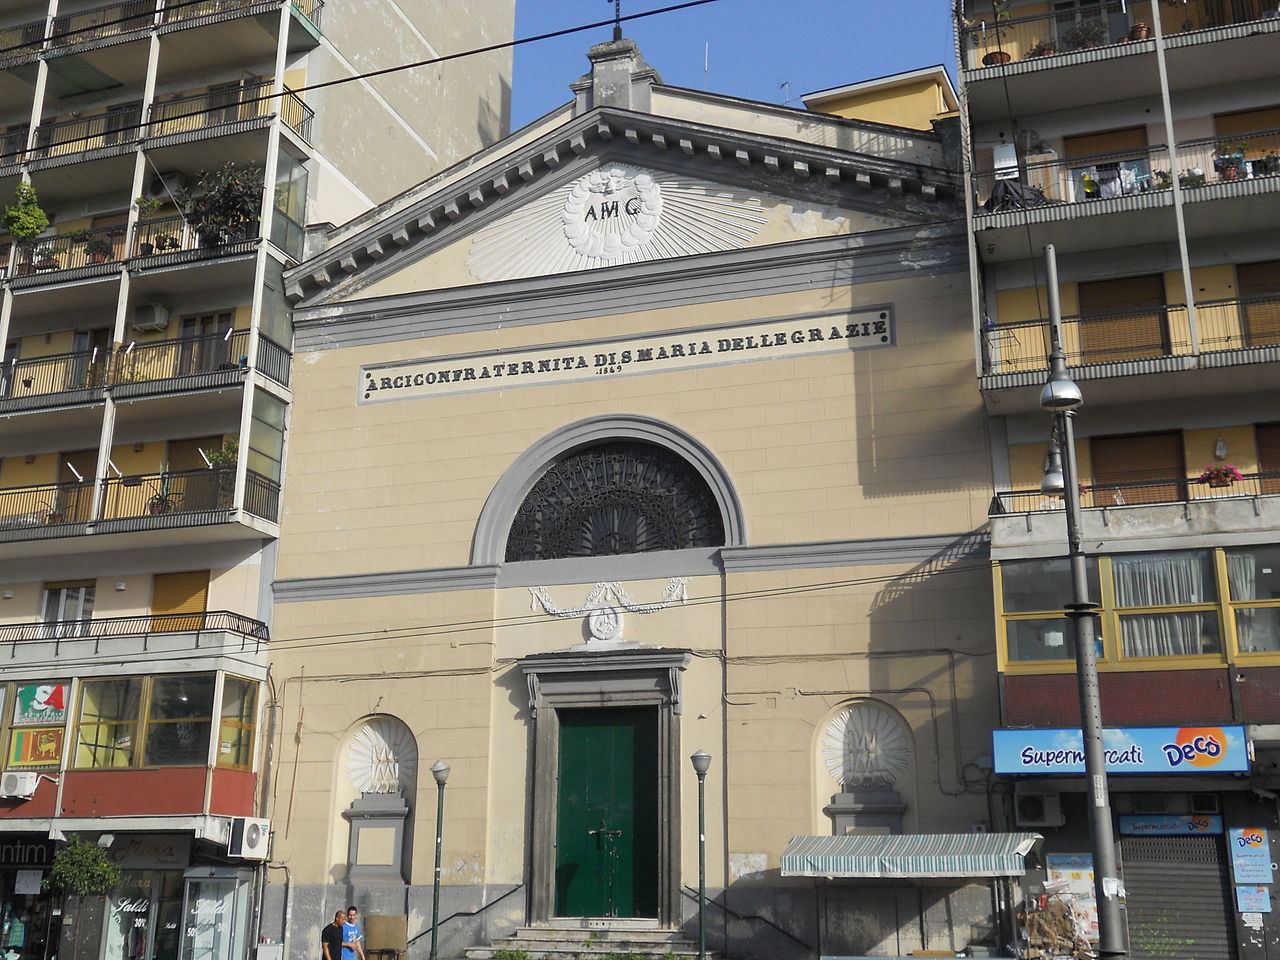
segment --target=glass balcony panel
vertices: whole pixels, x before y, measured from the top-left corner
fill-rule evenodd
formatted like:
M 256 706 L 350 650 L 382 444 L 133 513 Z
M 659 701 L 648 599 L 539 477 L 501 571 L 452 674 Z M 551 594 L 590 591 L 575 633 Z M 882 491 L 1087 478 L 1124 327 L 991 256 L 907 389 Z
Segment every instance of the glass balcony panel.
M 1280 608 L 1275 607 L 1236 609 L 1235 616 L 1238 649 L 1242 653 L 1274 653 L 1280 650 Z
M 1028 620 L 1007 620 L 1008 642 L 1008 659 L 1015 662 L 1030 662 L 1048 660 L 1073 660 L 1075 656 L 1075 643 L 1072 624 L 1066 617 Z

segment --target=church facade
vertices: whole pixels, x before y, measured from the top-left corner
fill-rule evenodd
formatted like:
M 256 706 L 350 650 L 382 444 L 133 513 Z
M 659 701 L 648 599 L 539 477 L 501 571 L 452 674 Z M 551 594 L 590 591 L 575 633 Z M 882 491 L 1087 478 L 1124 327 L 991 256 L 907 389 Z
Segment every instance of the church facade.
M 943 133 L 757 103 L 666 86 L 628 40 L 595 46 L 572 103 L 355 221 L 312 237 L 311 258 L 286 278 L 295 307 L 296 383 L 275 591 L 270 807 L 275 865 L 261 932 L 291 935 L 290 957 L 303 957 L 336 906 L 357 903 L 392 948 L 423 956 L 434 932 L 446 957 L 534 928 L 653 929 L 696 936 L 700 846 L 706 863 L 708 944 L 738 956 L 893 955 L 995 942 L 1009 890 L 999 870 L 881 878 L 830 869 L 821 838 L 916 838 L 945 857 L 989 831 L 990 729 L 998 724 L 985 522 L 991 482 L 981 400 L 975 388 L 967 263 L 954 160 Z M 436 814 L 443 799 L 439 925 L 431 928 Z M 695 750 L 708 753 L 701 836 Z

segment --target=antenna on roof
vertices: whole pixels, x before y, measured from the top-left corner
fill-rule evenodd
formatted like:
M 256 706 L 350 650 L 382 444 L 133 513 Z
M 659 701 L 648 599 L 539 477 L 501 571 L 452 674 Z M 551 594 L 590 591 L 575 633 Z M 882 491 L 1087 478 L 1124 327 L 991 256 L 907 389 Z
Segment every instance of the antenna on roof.
M 784 106 L 788 106 L 792 103 L 791 91 L 790 89 L 791 85 L 789 80 L 784 80 L 779 83 L 779 88 L 783 93 L 784 98 L 782 102 Z
M 614 19 L 613 39 L 615 42 L 623 40 L 623 35 L 621 23 L 621 0 L 612 0 L 615 8 Z

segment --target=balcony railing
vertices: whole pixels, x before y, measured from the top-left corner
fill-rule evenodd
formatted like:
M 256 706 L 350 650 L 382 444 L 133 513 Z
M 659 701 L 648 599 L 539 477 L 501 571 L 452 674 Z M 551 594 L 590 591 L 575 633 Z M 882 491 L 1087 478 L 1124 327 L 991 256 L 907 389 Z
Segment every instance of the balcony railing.
M 185 378 L 207 379 L 211 375 L 244 369 L 250 332 L 246 330 L 233 330 L 225 335 L 212 335 L 135 343 L 131 349 L 117 351 L 111 377 L 113 385 Z
M 123 225 L 71 232 L 21 241 L 17 245 L 17 260 L 16 271 L 18 275 L 76 269 L 92 265 L 112 263 L 123 259 L 126 229 Z
M 132 617 L 115 617 L 11 624 L 0 626 L 0 644 L 68 638 L 85 639 L 140 637 L 159 633 L 216 631 L 234 633 L 255 641 L 269 642 L 269 629 L 265 623 L 230 611 L 203 611 L 191 613 L 161 614 Z
M 215 17 L 219 19 L 230 19 L 245 15 L 256 8 L 269 7 L 273 4 L 262 0 L 166 0 L 161 15 L 161 23 L 166 24 L 183 22 L 208 17 Z
M 284 122 L 304 140 L 309 140 L 311 135 L 311 128 L 314 112 L 294 91 L 285 88 L 281 96 L 281 115 Z
M 13 401 L 68 392 L 99 389 L 106 384 L 108 368 L 108 351 L 93 350 L 14 360 L 0 371 L 0 401 Z
M 293 0 L 293 6 L 306 16 L 317 28 L 322 27 L 322 13 L 324 5 L 323 0 Z
M 86 524 L 95 523 L 97 532 L 123 532 L 173 526 L 196 525 L 224 520 L 234 507 L 235 468 L 227 467 L 106 478 L 102 483 L 100 515 L 93 516 L 94 482 L 89 480 L 0 490 L 0 540 L 29 539 L 75 535 L 86 532 Z M 278 518 L 280 485 L 272 480 L 247 471 L 244 511 L 273 522 Z
M 151 104 L 147 136 L 154 137 L 205 130 L 227 124 L 271 117 L 274 112 L 272 99 L 256 99 L 271 93 L 272 86 L 270 80 L 221 90 L 211 90 L 200 94 L 159 101 Z
M 258 343 L 257 367 L 260 372 L 283 386 L 288 386 L 290 382 L 291 358 L 290 352 L 267 337 L 260 335 Z
M 42 19 L 0 29 L 0 68 L 9 68 L 24 62 L 30 62 L 37 58 L 42 48 L 46 22 Z
M 1105 508 L 1163 503 L 1173 503 L 1280 495 L 1280 470 L 1243 474 L 1241 479 L 1217 486 L 1194 478 L 1175 478 L 1110 483 L 1098 485 L 1082 483 L 1080 487 L 1081 505 L 1086 508 Z M 1046 512 L 1065 509 L 1062 496 L 1046 494 L 1038 490 L 996 492 L 992 498 L 989 509 L 989 516 Z
M 1048 65 L 1056 57 L 1090 49 L 1150 39 L 1154 29 L 1134 15 L 1132 3 L 1106 0 L 1101 3 L 1050 14 L 995 21 L 989 11 L 962 25 L 961 39 L 966 70 L 977 70 L 1018 60 L 1041 59 Z M 1185 3 L 1159 4 L 1162 29 L 1167 36 L 1261 20 L 1274 14 L 1276 4 L 1262 0 L 1191 0 Z
M 42 123 L 37 127 L 35 143 L 27 155 L 28 160 L 72 156 L 100 148 L 118 146 L 125 147 L 137 142 L 141 135 L 141 106 L 130 105 L 88 117 Z
M 1069 365 L 1076 366 L 1194 355 L 1193 344 L 1186 306 L 1178 304 L 1161 307 L 1063 317 L 1063 345 Z M 1280 293 L 1272 295 L 1196 302 L 1196 315 L 1201 354 L 1280 345 Z M 1048 370 L 1049 321 L 1042 319 L 987 325 L 983 330 L 983 374 L 987 375 Z
M 145 31 L 154 22 L 155 8 L 154 0 L 128 0 L 122 3 L 116 3 L 54 18 L 49 39 L 50 47 L 55 49 Z
M 1039 190 L 1049 204 L 1072 204 L 1169 190 L 1172 186 L 1168 149 L 1163 144 L 1082 157 L 1029 162 L 1019 168 L 975 172 L 975 188 L 986 213 L 1002 212 L 1001 197 L 991 198 L 1000 180 L 1015 180 Z M 1191 192 L 1208 185 L 1245 181 L 1280 176 L 1280 128 L 1178 142 L 1177 149 L 1180 187 Z M 1041 205 L 1039 198 L 1034 198 L 1023 207 Z

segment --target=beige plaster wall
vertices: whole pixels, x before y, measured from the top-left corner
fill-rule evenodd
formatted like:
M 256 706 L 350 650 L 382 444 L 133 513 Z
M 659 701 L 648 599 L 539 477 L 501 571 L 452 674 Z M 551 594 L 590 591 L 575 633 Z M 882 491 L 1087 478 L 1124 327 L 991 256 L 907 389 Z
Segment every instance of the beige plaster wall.
M 594 415 L 637 412 L 669 422 L 704 442 L 725 466 L 744 504 L 749 542 L 754 544 L 910 535 L 971 529 L 984 523 L 990 486 L 980 408 L 974 392 L 962 276 L 950 275 L 647 311 L 447 337 L 304 354 L 296 368 L 296 392 L 310 399 L 293 410 L 280 571 L 281 578 L 463 565 L 469 561 L 476 520 L 496 481 L 533 442 L 565 424 Z M 356 406 L 359 364 L 488 351 L 816 313 L 888 302 L 896 304 L 897 346 L 799 359 L 780 359 L 665 373 Z

